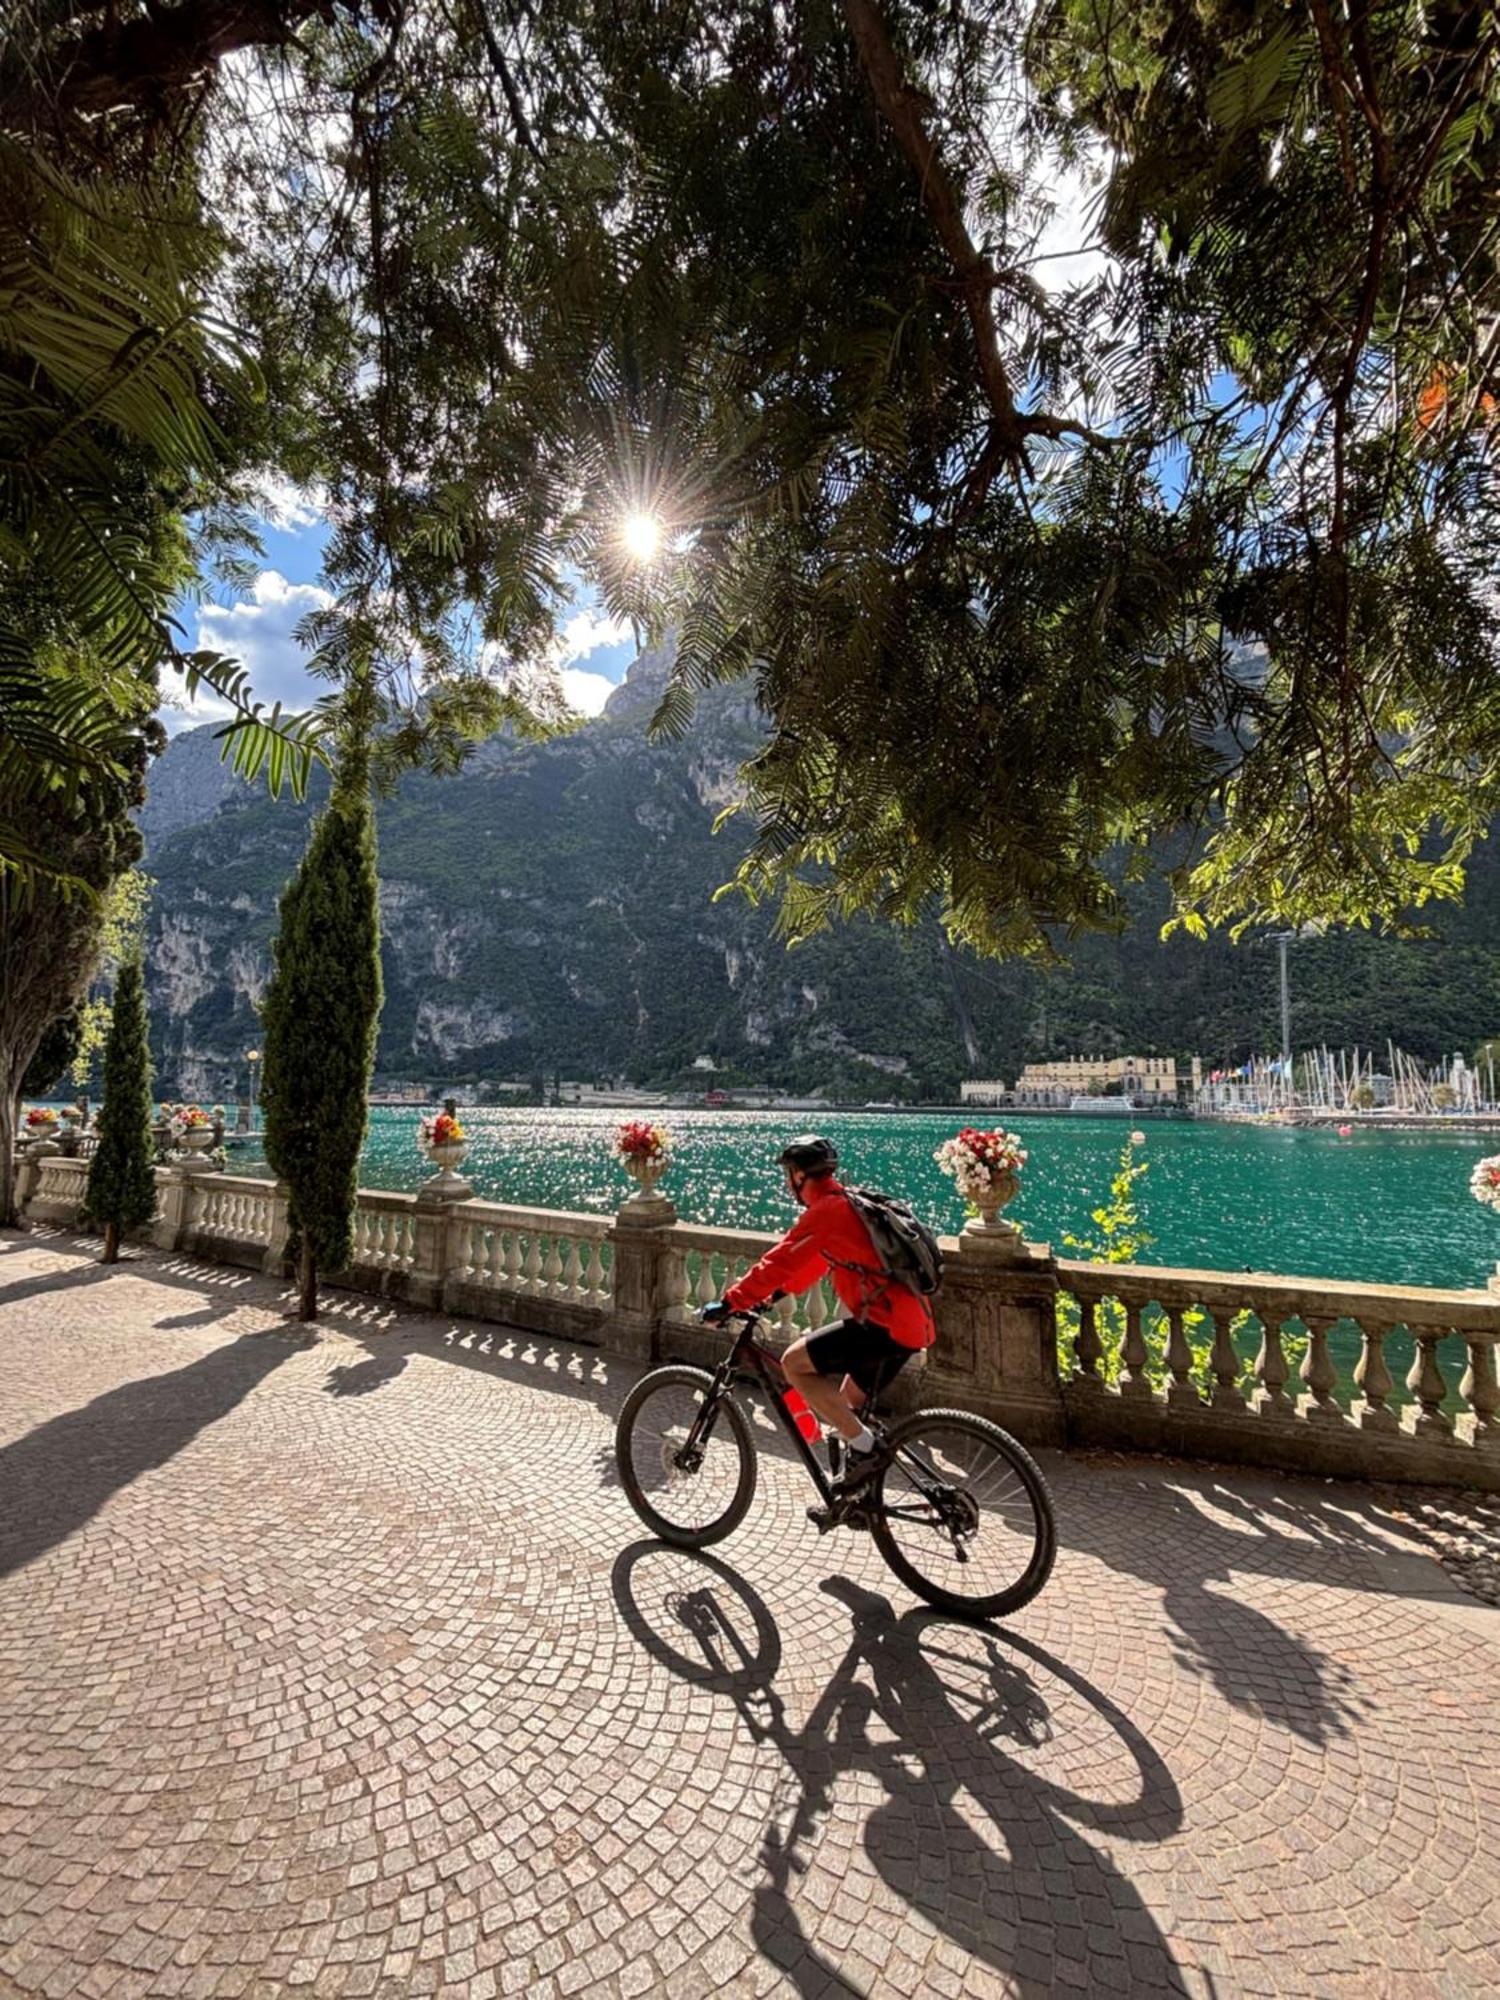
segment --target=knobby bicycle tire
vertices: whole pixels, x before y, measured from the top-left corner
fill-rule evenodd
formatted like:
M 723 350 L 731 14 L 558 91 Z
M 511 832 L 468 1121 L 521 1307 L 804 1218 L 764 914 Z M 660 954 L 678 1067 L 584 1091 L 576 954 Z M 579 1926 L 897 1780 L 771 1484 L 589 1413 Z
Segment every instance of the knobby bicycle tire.
M 1050 1493 L 1042 1472 L 1026 1449 L 1001 1427 L 971 1413 L 949 1409 L 921 1409 L 891 1429 L 891 1448 L 916 1443 L 925 1429 L 957 1429 L 981 1440 L 1012 1466 L 1033 1506 L 1036 1538 L 1032 1556 L 1021 1576 L 1006 1589 L 983 1596 L 968 1596 L 951 1591 L 924 1575 L 907 1557 L 894 1538 L 886 1514 L 886 1483 L 891 1467 L 881 1473 L 870 1512 L 872 1536 L 884 1560 L 908 1588 L 936 1608 L 968 1617 L 994 1617 L 1017 1611 L 1036 1597 L 1049 1577 L 1056 1556 L 1056 1523 Z
M 654 1397 L 673 1387 L 696 1390 L 701 1398 L 713 1393 L 714 1379 L 709 1372 L 682 1364 L 655 1369 L 634 1385 L 622 1408 L 616 1429 L 616 1461 L 623 1489 L 637 1515 L 659 1538 L 679 1547 L 704 1548 L 727 1537 L 742 1521 L 755 1493 L 757 1473 L 756 1454 L 748 1420 L 730 1392 L 720 1397 L 715 1419 L 715 1431 L 726 1424 L 738 1450 L 739 1468 L 736 1484 L 726 1507 L 712 1522 L 696 1527 L 685 1526 L 655 1508 L 639 1478 L 631 1446 L 638 1418 Z

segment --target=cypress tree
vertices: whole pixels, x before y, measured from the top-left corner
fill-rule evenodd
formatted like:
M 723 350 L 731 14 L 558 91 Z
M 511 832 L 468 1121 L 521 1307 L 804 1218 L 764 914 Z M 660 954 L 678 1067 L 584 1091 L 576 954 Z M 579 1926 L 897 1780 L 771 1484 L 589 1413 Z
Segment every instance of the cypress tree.
M 267 1160 L 290 1190 L 290 1221 L 299 1245 L 298 1318 L 316 1318 L 318 1274 L 345 1268 L 351 1260 L 358 1166 L 367 1120 L 367 1101 L 382 995 L 374 828 L 365 758 L 356 751 L 345 759 L 328 805 L 315 823 L 305 854 L 281 897 L 279 933 L 263 1009 L 264 1045 L 263 1100 Z
M 104 1228 L 103 1263 L 117 1262 L 122 1231 L 149 1223 L 155 1215 L 157 1190 L 153 1162 L 151 1076 L 143 966 L 137 953 L 121 962 L 116 983 L 110 1030 L 104 1060 L 103 1102 L 97 1120 L 98 1142 L 88 1177 L 86 1207 L 90 1219 Z

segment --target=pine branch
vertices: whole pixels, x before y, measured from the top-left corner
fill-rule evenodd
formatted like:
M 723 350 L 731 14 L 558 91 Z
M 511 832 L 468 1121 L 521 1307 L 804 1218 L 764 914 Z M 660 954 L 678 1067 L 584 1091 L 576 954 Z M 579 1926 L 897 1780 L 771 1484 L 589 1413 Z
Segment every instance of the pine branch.
M 1003 464 L 1022 474 L 1031 470 L 1025 447 L 1028 438 L 1074 436 L 1093 446 L 1112 448 L 1122 442 L 1083 424 L 1043 412 L 1025 413 L 1017 408 L 1000 343 L 993 301 L 994 291 L 1005 282 L 995 265 L 975 244 L 964 217 L 961 196 L 924 121 L 932 102 L 909 82 L 885 20 L 874 0 L 844 0 L 844 12 L 875 101 L 917 176 L 924 206 L 953 267 L 953 287 L 959 292 L 971 327 L 981 383 L 992 414 L 987 441 L 967 480 L 963 511 L 972 512 Z
M 214 66 L 238 50 L 254 47 L 287 47 L 311 19 L 332 20 L 337 12 L 336 0 L 187 0 L 174 8 L 156 7 L 123 21 L 109 7 L 98 24 L 46 54 L 24 87 L 14 88 L 0 101 L 0 129 L 32 134 L 67 120 L 84 120 L 129 110 L 167 118 L 171 102 L 199 89 Z M 368 0 L 369 12 L 377 21 L 386 18 L 386 0 Z

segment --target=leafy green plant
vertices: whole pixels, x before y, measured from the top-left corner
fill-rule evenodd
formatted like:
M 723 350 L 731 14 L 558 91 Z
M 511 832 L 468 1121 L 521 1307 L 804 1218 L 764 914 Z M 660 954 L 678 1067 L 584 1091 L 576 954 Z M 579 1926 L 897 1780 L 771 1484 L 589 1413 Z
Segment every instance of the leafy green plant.
M 1156 1240 L 1142 1217 L 1138 1189 L 1149 1169 L 1149 1160 L 1137 1157 L 1137 1142 L 1132 1135 L 1122 1149 L 1110 1182 L 1108 1198 L 1090 1212 L 1096 1234 L 1063 1233 L 1064 1247 L 1091 1263 L 1116 1266 L 1135 1265 Z M 1096 1370 L 1105 1384 L 1117 1385 L 1123 1374 L 1127 1314 L 1120 1300 L 1106 1298 L 1096 1303 L 1094 1321 L 1101 1348 Z M 1210 1314 L 1194 1306 L 1183 1314 L 1183 1330 L 1191 1355 L 1190 1380 L 1207 1397 L 1215 1386 L 1212 1365 L 1214 1326 Z M 1146 1375 L 1154 1387 L 1163 1387 L 1170 1378 L 1167 1357 L 1169 1319 L 1163 1308 L 1148 1305 L 1141 1312 L 1141 1328 L 1147 1354 Z M 1076 1371 L 1080 1312 L 1078 1300 L 1064 1291 L 1058 1298 L 1057 1318 L 1060 1364 L 1065 1375 Z M 1238 1383 L 1243 1390 L 1253 1382 L 1254 1363 L 1247 1338 L 1256 1316 L 1247 1310 L 1235 1315 L 1228 1330 L 1240 1364 Z M 1290 1374 L 1295 1372 L 1306 1346 L 1306 1335 L 1282 1334 L 1282 1344 Z

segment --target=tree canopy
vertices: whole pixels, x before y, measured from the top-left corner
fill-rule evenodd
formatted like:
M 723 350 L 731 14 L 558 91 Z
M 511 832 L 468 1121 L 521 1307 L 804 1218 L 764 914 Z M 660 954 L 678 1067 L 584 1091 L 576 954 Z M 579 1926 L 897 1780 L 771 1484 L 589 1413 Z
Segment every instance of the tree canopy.
M 664 728 L 714 679 L 753 676 L 769 730 L 748 778 L 762 833 L 742 885 L 781 898 L 793 932 L 837 910 L 942 911 L 953 933 L 992 950 L 1047 952 L 1058 929 L 1113 921 L 1121 882 L 1173 835 L 1183 922 L 1394 921 L 1461 886 L 1463 858 L 1500 804 L 1500 680 L 1496 673 L 1496 397 L 1500 392 L 1500 19 L 1483 1 L 1173 0 L 1101 11 L 1082 1 L 785 0 L 784 4 L 383 0 L 365 9 L 282 0 L 54 8 L 33 0 L 35 46 L 0 48 L 0 130 L 73 157 L 105 151 L 189 179 L 223 243 L 212 285 L 267 383 L 264 456 L 328 492 L 337 610 L 310 633 L 331 676 L 373 666 L 393 745 L 448 757 L 499 713 L 548 713 L 548 635 L 576 570 L 596 579 L 612 609 L 679 634 Z M 635 563 L 618 530 L 631 511 L 661 522 L 670 556 Z

